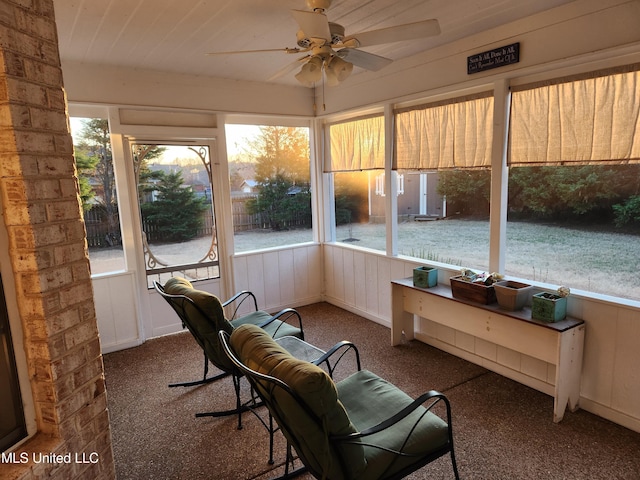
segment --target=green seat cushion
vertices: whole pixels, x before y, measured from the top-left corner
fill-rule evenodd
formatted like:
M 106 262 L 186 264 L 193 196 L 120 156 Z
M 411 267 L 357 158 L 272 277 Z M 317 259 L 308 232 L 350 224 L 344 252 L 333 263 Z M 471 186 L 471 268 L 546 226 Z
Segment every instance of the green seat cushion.
M 387 419 L 411 403 L 413 399 L 389 382 L 366 370 L 362 370 L 337 383 L 338 396 L 355 428 L 359 431 L 369 428 Z M 409 441 L 403 446 L 409 432 L 415 423 L 425 411 L 425 407 L 420 407 L 410 415 L 395 425 L 384 431 L 363 439 L 364 443 L 380 445 L 396 450 L 400 450 L 423 457 L 446 446 L 449 440 L 447 423 L 429 411 L 420 421 L 417 428 L 412 432 Z M 366 469 L 356 478 L 360 480 L 378 479 L 383 472 L 386 477 L 415 462 L 415 457 L 400 457 L 374 447 L 365 446 Z
M 279 338 L 285 336 L 290 336 L 301 337 L 302 333 L 301 329 L 288 323 L 276 319 L 262 327 L 272 338 Z M 272 315 L 264 311 L 258 311 L 249 313 L 239 318 L 230 321 L 230 322 L 234 328 L 244 324 L 251 324 L 260 326 L 267 321 L 272 318 Z
M 231 336 L 231 345 L 243 364 L 255 371 L 275 377 L 287 384 L 313 412 L 312 417 L 297 400 L 280 388 L 276 388 L 273 392 L 261 392 L 269 408 L 288 439 L 308 465 L 317 472 L 327 472 L 327 478 L 336 479 L 342 478 L 340 463 L 341 459 L 351 471 L 351 476 L 356 476 L 365 468 L 364 453 L 362 446 L 358 444 L 343 448 L 339 453 L 328 441 L 327 435 L 343 435 L 355 432 L 346 411 L 339 400 L 335 384 L 325 371 L 315 365 L 292 356 L 272 339 L 265 331 L 250 324 L 245 324 L 235 329 Z

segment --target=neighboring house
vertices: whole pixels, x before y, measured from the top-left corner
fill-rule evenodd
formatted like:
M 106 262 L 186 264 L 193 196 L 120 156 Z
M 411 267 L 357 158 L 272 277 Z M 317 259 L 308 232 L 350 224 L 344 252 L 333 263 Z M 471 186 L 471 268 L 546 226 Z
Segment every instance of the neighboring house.
M 398 209 L 399 220 L 415 220 L 436 219 L 446 217 L 446 201 L 437 191 L 439 176 L 437 171 L 431 172 L 413 172 L 399 173 L 397 177 Z M 369 193 L 370 215 L 373 220 L 384 218 L 384 198 L 386 194 L 384 180 L 384 173 L 379 173 L 369 184 Z
M 241 185 L 241 191 L 244 193 L 255 193 L 257 189 L 258 185 L 258 182 L 254 180 L 244 180 Z

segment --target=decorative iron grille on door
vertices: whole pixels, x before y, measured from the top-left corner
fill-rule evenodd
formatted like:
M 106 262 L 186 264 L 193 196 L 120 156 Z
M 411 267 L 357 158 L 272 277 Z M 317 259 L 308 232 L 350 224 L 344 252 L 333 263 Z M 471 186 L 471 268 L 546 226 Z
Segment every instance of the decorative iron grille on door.
M 154 279 L 163 282 L 176 273 L 193 281 L 220 277 L 213 195 L 212 174 L 209 147 L 159 144 L 132 144 L 132 150 L 142 228 L 142 241 L 148 285 L 151 289 Z

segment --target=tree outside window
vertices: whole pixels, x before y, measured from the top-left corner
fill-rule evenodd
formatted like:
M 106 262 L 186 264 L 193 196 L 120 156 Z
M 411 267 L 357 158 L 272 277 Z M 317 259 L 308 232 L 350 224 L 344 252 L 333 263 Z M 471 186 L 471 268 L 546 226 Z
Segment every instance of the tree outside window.
M 86 119 L 72 118 L 71 122 L 80 194 L 83 208 L 92 275 L 125 269 L 122 244 L 115 178 L 108 120 L 97 118 Z
M 226 125 L 227 132 L 235 241 L 235 248 L 237 252 L 304 242 L 312 240 L 312 215 L 311 210 L 309 132 L 307 128 L 298 127 L 266 126 L 252 127 L 240 125 Z

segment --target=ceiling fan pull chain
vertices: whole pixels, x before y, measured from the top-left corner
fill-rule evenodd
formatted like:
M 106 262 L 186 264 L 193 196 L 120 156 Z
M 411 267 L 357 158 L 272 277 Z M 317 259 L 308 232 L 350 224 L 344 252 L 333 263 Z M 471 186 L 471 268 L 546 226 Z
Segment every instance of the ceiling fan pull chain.
M 325 100 L 325 75 L 323 75 L 322 78 L 322 108 L 323 112 L 326 111 Z

